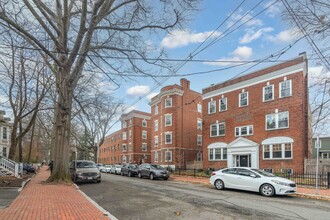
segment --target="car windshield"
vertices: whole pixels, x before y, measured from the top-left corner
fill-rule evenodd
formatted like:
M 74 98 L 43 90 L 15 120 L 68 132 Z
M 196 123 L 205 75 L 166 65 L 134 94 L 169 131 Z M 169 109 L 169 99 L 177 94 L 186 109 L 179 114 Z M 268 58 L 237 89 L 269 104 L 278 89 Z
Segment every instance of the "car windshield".
M 153 165 L 155 164 L 151 165 L 152 168 L 159 169 L 165 169 L 159 165 Z
M 77 168 L 96 168 L 96 166 L 94 162 L 84 161 L 82 162 L 77 162 Z
M 123 166 L 121 165 L 115 165 L 116 168 L 121 168 Z
M 263 176 L 269 177 L 273 177 L 276 176 L 271 173 L 267 172 L 263 170 L 256 169 L 252 169 L 253 171 Z
M 137 166 L 136 164 L 131 164 L 130 167 L 134 169 L 138 167 Z

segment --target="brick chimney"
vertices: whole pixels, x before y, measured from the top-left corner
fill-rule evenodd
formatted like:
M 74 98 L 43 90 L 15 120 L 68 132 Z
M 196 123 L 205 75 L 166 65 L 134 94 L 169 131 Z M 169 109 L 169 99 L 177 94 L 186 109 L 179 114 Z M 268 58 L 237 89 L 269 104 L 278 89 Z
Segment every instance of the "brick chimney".
M 189 91 L 190 87 L 190 81 L 184 78 L 180 79 L 180 84 L 183 88 L 184 90 L 188 89 Z

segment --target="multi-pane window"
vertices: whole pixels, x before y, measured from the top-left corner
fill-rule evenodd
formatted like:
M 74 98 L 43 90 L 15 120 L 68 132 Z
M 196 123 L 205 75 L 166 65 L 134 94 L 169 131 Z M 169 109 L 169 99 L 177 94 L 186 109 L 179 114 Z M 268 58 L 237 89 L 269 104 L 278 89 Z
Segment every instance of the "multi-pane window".
M 210 101 L 208 104 L 208 113 L 211 114 L 215 113 L 216 111 L 216 101 Z
M 253 126 L 251 125 L 247 125 L 249 126 L 245 126 L 237 127 L 235 129 L 235 136 L 244 136 L 253 135 Z
M 154 152 L 154 156 L 155 160 L 154 158 L 155 162 L 158 162 L 158 152 L 156 151 Z
M 147 139 L 147 131 L 142 131 L 142 139 Z
M 2 152 L 4 157 L 5 157 L 9 156 L 7 154 L 7 147 L 3 147 L 3 152 Z
M 287 81 L 280 82 L 280 83 L 279 90 L 280 88 L 279 96 L 280 98 L 287 97 L 292 95 L 292 80 L 285 80 Z
M 129 139 L 132 139 L 132 131 L 130 129 L 129 134 Z
M 154 122 L 154 131 L 158 131 L 158 120 L 157 120 L 155 121 Z
M 132 126 L 132 119 L 130 119 L 129 122 L 129 126 Z
M 322 152 L 321 154 L 321 158 L 326 159 L 330 159 L 330 152 Z
M 165 101 L 165 108 L 172 107 L 172 98 L 166 98 Z
M 129 143 L 129 151 L 133 151 L 133 148 L 132 143 Z
M 165 133 L 165 144 L 172 144 L 172 133 Z
M 126 140 L 127 138 L 127 136 L 126 132 L 123 132 L 122 135 L 122 140 Z
M 7 127 L 3 127 L 3 139 L 6 140 L 7 140 Z
M 122 127 L 125 128 L 127 127 L 127 122 L 125 121 L 122 122 Z
M 147 143 L 142 143 L 142 151 L 147 151 Z
M 226 160 L 227 158 L 227 148 L 212 148 L 208 149 L 209 162 L 210 161 L 215 161 Z
M 225 135 L 225 122 L 223 122 L 221 123 L 211 124 L 210 127 L 210 137 L 223 136 Z
M 219 111 L 221 112 L 222 111 L 226 111 L 227 109 L 227 98 L 223 98 L 219 100 Z
M 242 92 L 244 93 L 240 93 L 239 96 L 239 107 L 249 106 L 248 105 L 248 92 Z
M 284 128 L 288 128 L 289 126 L 289 113 L 287 110 L 286 112 L 282 112 L 270 114 L 266 115 L 266 130 L 271 130 Z
M 276 144 L 271 144 L 263 145 L 263 158 L 266 159 L 292 159 L 292 144 L 290 143 L 280 143 Z
M 172 124 L 172 115 L 170 114 L 166 114 L 165 117 L 165 126 L 171 126 Z
M 197 119 L 197 128 L 198 130 L 202 130 L 202 119 Z
M 142 120 L 142 127 L 147 127 L 147 121 L 146 120 Z
M 165 162 L 171 162 L 172 160 L 172 151 L 166 151 L 165 154 Z
M 199 151 L 197 154 L 197 161 L 202 161 L 202 153 Z
M 263 87 L 263 99 L 264 103 L 266 101 L 273 100 L 274 98 L 274 85 L 270 85 Z
M 158 105 L 156 105 L 155 108 L 155 115 L 159 114 L 158 113 Z
M 122 147 L 122 151 L 125 152 L 127 151 L 127 147 L 126 144 L 123 144 Z
M 123 163 L 126 163 L 126 157 L 127 156 L 123 155 L 122 160 Z
M 200 114 L 202 111 L 202 105 L 201 104 L 197 104 L 197 110 Z
M 202 135 L 197 135 L 197 146 L 202 146 Z
M 157 147 L 158 147 L 158 136 L 155 136 L 154 139 L 154 146 Z

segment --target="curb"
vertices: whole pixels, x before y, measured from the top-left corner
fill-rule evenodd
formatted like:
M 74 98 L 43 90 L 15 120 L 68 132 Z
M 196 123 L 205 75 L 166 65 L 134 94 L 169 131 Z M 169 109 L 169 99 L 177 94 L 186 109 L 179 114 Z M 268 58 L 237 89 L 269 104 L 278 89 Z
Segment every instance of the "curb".
M 22 183 L 22 185 L 18 190 L 18 192 L 21 192 L 25 186 L 31 179 L 32 178 L 28 178 L 27 180 Z
M 82 191 L 79 188 L 75 183 L 74 185 L 75 187 L 79 193 L 80 193 L 89 201 L 98 209 L 102 212 L 105 217 L 107 217 L 112 220 L 119 220 L 109 212 L 102 207 L 98 204 Z

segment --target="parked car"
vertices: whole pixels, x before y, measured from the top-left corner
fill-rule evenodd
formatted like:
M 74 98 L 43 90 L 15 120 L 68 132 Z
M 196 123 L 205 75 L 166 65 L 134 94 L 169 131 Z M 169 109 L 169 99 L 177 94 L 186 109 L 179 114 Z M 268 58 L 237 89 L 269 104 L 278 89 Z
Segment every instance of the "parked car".
M 75 161 L 72 161 L 70 164 L 70 173 L 72 181 L 76 183 L 81 182 L 95 182 L 100 183 L 101 181 L 101 173 L 94 162 L 93 161 L 85 160 L 79 160 Z
M 23 163 L 23 173 L 25 174 L 32 173 L 36 173 L 36 168 L 32 165 L 25 163 Z
M 261 195 L 266 196 L 283 195 L 294 194 L 296 191 L 296 185 L 293 181 L 280 177 L 278 177 L 272 174 L 262 170 L 250 168 L 236 167 L 232 168 L 227 168 L 212 172 L 212 176 L 210 178 L 210 182 L 216 189 L 220 190 L 226 188 L 236 189 L 250 191 L 259 192 Z
M 130 176 L 128 177 L 137 176 L 138 174 L 138 168 L 137 164 L 130 163 L 128 164 L 124 164 L 121 169 L 121 173 L 122 177 L 124 175 Z
M 138 176 L 139 178 L 146 177 L 150 178 L 151 180 L 156 179 L 162 179 L 166 180 L 169 178 L 169 174 L 167 170 L 159 165 L 153 164 L 141 164 L 139 167 Z
M 109 173 L 111 172 L 111 169 L 113 165 L 104 165 L 102 169 L 103 170 L 99 170 L 102 172 Z
M 114 165 L 113 165 L 111 169 L 111 173 L 115 174 L 118 175 L 116 174 L 121 174 L 122 165 L 116 164 Z

